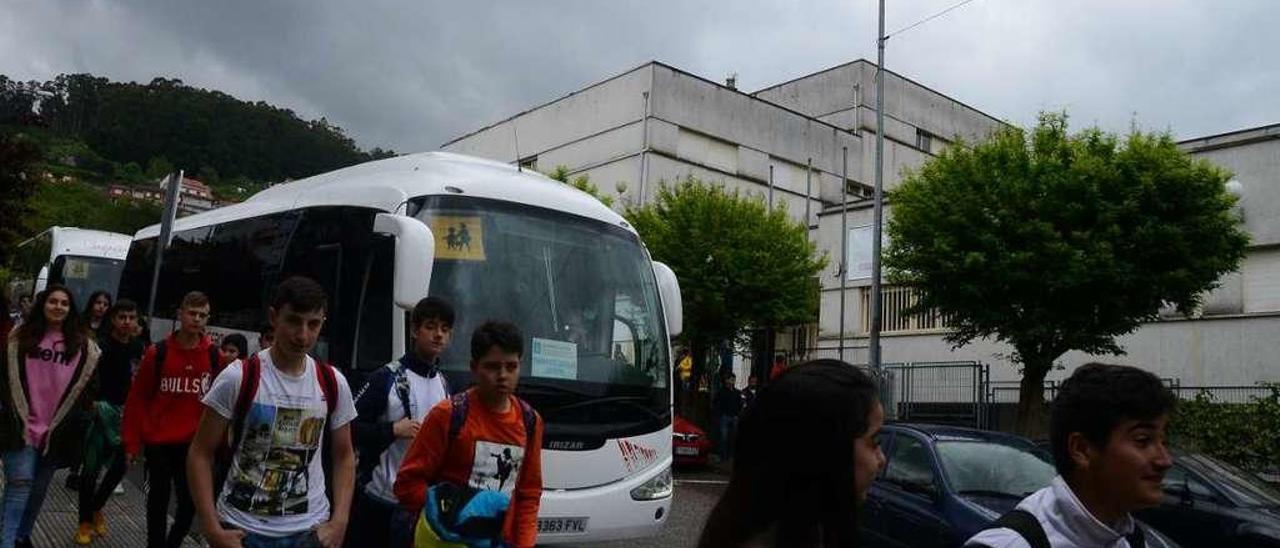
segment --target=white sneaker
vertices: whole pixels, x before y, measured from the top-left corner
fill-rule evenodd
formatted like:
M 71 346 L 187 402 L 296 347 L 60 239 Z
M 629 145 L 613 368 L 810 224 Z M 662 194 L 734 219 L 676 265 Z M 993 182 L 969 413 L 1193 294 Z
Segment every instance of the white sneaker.
M 125 491 L 122 484 L 117 484 L 113 491 L 114 496 L 115 495 L 122 495 L 126 492 Z

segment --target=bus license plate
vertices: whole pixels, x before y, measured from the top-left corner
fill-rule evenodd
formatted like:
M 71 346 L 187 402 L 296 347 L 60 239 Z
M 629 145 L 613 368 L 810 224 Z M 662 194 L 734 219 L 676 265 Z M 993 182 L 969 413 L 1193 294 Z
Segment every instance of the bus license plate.
M 588 518 L 583 517 L 579 518 L 551 518 L 538 520 L 538 533 L 585 533 L 587 524 Z
M 675 447 L 675 454 L 681 456 L 698 456 L 698 449 L 695 447 Z

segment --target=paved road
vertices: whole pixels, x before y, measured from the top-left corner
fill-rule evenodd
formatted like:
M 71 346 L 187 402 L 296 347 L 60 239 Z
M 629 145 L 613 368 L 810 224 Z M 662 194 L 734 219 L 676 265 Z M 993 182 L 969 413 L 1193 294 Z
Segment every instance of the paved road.
M 726 476 L 710 470 L 700 471 L 678 471 L 676 475 L 675 497 L 673 501 L 670 516 L 661 535 L 656 538 L 575 545 L 596 548 L 630 548 L 635 547 L 672 548 L 695 547 L 706 518 L 724 490 Z

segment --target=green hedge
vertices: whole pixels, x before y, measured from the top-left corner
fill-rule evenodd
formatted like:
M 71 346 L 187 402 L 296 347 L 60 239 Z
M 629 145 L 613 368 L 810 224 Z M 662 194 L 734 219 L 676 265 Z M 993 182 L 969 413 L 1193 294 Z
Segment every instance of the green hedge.
M 1180 402 L 1171 422 L 1171 437 L 1174 444 L 1185 449 L 1202 452 L 1253 471 L 1274 470 L 1280 468 L 1280 384 L 1269 384 L 1270 394 L 1264 397 L 1252 397 L 1250 403 L 1242 404 L 1222 403 L 1203 391 L 1193 399 Z

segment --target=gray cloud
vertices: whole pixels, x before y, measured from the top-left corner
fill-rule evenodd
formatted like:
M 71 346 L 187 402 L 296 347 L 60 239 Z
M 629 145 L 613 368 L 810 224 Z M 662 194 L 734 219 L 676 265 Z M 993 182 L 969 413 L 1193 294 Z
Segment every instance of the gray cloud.
M 46 79 L 63 72 L 90 72 L 119 80 L 147 81 L 159 75 L 290 108 L 307 117 L 323 116 L 345 128 L 362 145 L 412 151 L 432 149 L 448 139 L 656 58 L 716 81 L 735 71 L 743 89 L 756 89 L 860 57 L 875 59 L 876 2 L 742 0 L 737 2 L 628 1 L 360 1 L 198 2 L 78 0 L 0 0 L 0 73 L 23 79 Z M 1029 124 L 1039 110 L 1068 110 L 1076 122 L 1123 132 L 1133 121 L 1148 129 L 1169 129 L 1182 138 L 1280 121 L 1280 74 L 1273 57 L 1280 48 L 1280 8 L 1271 0 L 1204 2 L 1199 0 L 1131 1 L 980 0 L 888 41 L 887 66 L 999 118 Z M 893 0 L 887 26 L 896 30 L 953 3 L 939 0 Z

